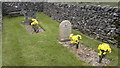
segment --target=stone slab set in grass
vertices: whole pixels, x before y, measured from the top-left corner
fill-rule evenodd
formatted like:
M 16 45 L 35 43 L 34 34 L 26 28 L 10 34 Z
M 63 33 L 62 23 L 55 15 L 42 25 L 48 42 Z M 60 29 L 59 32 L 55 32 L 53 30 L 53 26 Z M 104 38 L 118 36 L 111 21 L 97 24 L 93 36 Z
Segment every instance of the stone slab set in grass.
M 11 18 L 7 17 L 4 17 L 3 22 L 4 22 L 3 29 L 3 50 L 2 48 L 3 56 L 3 66 L 89 66 L 88 64 L 80 60 L 79 61 L 77 57 L 76 59 L 76 56 L 69 52 L 66 48 L 62 46 L 56 41 L 59 33 L 59 23 L 53 20 L 49 17 L 46 15 L 42 13 L 38 13 L 38 20 L 40 20 L 40 24 L 45 30 L 46 31 L 39 34 L 29 34 L 23 25 L 19 23 L 25 18 L 23 16 Z
M 109 59 L 103 58 L 102 63 L 98 63 L 99 59 L 98 53 L 94 50 L 93 49 L 83 45 L 84 44 L 79 44 L 78 54 L 76 53 L 75 52 L 75 47 L 73 46 L 74 47 L 69 47 L 70 45 L 69 46 L 70 42 L 71 41 L 68 41 L 64 42 L 59 42 L 60 44 L 66 47 L 71 51 L 76 54 L 77 57 L 78 55 L 79 59 L 91 64 L 93 66 L 107 66 L 107 64 L 110 64 L 111 60 Z
M 111 62 L 110 59 L 103 58 L 102 63 L 98 63 L 99 59 L 98 53 L 96 52 L 91 48 L 85 46 L 81 44 L 78 51 L 79 51 L 78 55 L 80 58 L 80 59 L 93 65 L 94 66 L 106 66 L 106 64 L 109 64 Z
M 35 33 L 33 28 L 32 27 L 32 26 L 27 23 L 22 23 L 28 32 L 30 34 L 31 34 Z M 38 25 L 38 30 L 39 32 L 37 33 L 44 32 L 44 30 Z

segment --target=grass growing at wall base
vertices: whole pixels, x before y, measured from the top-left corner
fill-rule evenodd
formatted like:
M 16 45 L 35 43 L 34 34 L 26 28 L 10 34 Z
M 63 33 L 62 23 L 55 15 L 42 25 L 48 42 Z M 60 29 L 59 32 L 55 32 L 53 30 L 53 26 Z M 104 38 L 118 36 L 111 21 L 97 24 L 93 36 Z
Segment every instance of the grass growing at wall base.
M 59 35 L 59 23 L 53 20 L 49 17 L 42 13 L 38 13 L 37 19 L 41 20 L 40 21 L 40 24 L 44 29 L 46 31 L 39 34 L 34 34 L 30 35 L 26 30 L 20 23 L 24 18 L 23 16 L 19 17 L 7 18 L 9 17 L 3 17 L 4 21 L 3 19 L 3 66 L 89 66 L 89 64 L 82 61 L 78 58 L 65 47 L 59 44 L 57 40 L 57 39 Z M 83 38 L 82 41 L 84 45 L 91 47 L 96 50 L 97 50 L 97 46 L 100 42 L 90 38 L 91 37 L 86 36 L 82 34 Z M 112 61 L 111 65 L 117 65 L 118 59 L 117 52 L 117 48 L 112 47 L 113 50 L 111 54 L 108 54 L 107 58 L 113 59 L 113 63 Z M 73 29 L 73 33 L 76 34 L 81 34 L 81 33 L 74 30 Z
M 44 29 L 46 31 L 38 34 L 32 34 L 32 35 L 28 33 L 26 29 L 19 23 L 24 20 L 24 18 L 23 16 L 19 17 L 7 18 L 9 17 L 3 17 L 4 21 L 3 19 L 3 66 L 86 66 L 90 65 L 88 64 L 83 61 L 79 60 L 79 58 L 77 57 L 72 53 L 65 47 L 59 44 L 57 40 L 57 39 L 59 32 L 59 23 L 53 20 L 49 17 L 42 13 L 38 13 L 38 17 L 36 17 L 40 20 L 40 24 Z
M 2 67 L 2 31 L 0 31 L 0 67 Z
M 84 38 L 81 40 L 82 44 L 85 44 L 83 45 L 87 46 L 93 49 L 97 52 L 99 52 L 97 48 L 99 44 L 103 43 L 102 42 L 89 37 L 83 34 L 79 31 L 73 30 L 72 32 L 75 34 L 79 34 Z M 113 61 L 110 63 L 110 66 L 118 66 L 118 57 L 119 59 L 118 54 L 118 48 L 115 47 L 115 45 L 111 45 L 110 43 L 111 50 L 112 48 L 112 53 L 108 53 L 106 57 L 107 58 Z

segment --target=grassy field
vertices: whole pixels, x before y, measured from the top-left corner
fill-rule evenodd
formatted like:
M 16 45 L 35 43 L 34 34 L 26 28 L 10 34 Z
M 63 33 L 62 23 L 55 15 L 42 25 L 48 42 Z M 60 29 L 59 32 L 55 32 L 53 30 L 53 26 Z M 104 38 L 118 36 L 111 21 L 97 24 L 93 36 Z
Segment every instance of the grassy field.
M 3 28 L 3 66 L 77 66 L 90 65 L 84 62 L 79 60 L 80 59 L 73 54 L 74 53 L 69 52 L 69 50 L 65 47 L 64 47 L 58 43 L 57 39 L 59 30 L 58 25 L 59 27 L 59 23 L 58 23 L 55 21 L 54 21 L 45 15 L 41 13 L 39 13 L 38 15 L 38 19 L 42 22 L 40 22 L 41 26 L 45 29 L 45 32 L 38 34 L 34 34 L 30 35 L 23 26 L 23 25 L 19 23 L 23 20 L 24 20 L 24 17 L 16 17 L 12 18 L 4 17 L 3 23 L 4 21 Z
M 45 32 L 38 34 L 29 34 L 20 22 L 24 20 L 24 18 L 23 16 L 19 17 L 7 18 L 9 17 L 2 17 L 4 18 L 3 21 L 4 22 L 3 27 L 3 62 L 3 66 L 88 66 L 91 64 L 88 64 L 82 61 L 71 52 L 65 47 L 59 44 L 57 40 L 57 39 L 59 35 L 59 23 L 53 20 L 49 17 L 42 13 L 38 13 L 38 18 L 40 22 L 40 24 L 45 30 Z M 91 47 L 97 51 L 97 46 L 100 42 L 90 38 L 91 37 L 86 36 L 81 33 L 74 30 L 73 29 L 73 33 L 76 34 L 81 34 L 83 36 L 82 43 L 87 46 Z M 112 47 L 112 53 L 110 54 L 108 54 L 107 58 L 112 59 L 113 59 L 113 62 L 109 65 L 117 65 L 118 63 L 118 55 L 117 48 Z
M 80 32 L 73 30 L 74 35 L 75 34 L 79 34 L 82 35 L 83 39 L 81 40 L 82 44 L 83 44 L 93 49 L 97 52 L 99 52 L 97 48 L 99 44 L 103 43 L 97 40 L 93 40 L 95 39 L 89 37 L 85 35 Z M 110 66 L 118 66 L 118 47 L 117 49 L 114 45 L 110 45 L 111 49 L 112 49 L 112 53 L 107 53 L 109 54 L 105 57 L 108 58 L 113 61 L 112 62 L 111 64 L 110 62 Z
M 0 67 L 2 67 L 2 31 L 0 31 Z

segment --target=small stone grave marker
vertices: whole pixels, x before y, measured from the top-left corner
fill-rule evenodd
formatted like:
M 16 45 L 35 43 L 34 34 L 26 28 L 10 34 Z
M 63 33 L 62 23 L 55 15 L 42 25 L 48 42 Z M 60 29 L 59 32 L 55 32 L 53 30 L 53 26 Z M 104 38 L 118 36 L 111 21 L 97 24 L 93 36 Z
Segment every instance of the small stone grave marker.
M 59 34 L 60 38 L 59 36 L 60 41 L 65 41 L 69 39 L 69 36 L 71 33 L 72 28 L 71 25 L 70 21 L 66 20 L 65 20 L 61 22 L 59 26 Z

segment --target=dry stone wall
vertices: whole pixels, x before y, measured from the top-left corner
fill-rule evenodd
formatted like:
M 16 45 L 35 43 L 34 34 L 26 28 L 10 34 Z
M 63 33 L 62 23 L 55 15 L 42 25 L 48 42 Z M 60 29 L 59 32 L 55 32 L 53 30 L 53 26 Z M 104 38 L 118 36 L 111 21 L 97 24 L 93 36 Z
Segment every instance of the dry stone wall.
M 103 6 L 97 5 L 99 6 L 93 5 L 86 5 L 84 6 L 71 4 L 61 3 L 44 3 L 44 13 L 51 17 L 57 21 L 60 22 L 64 20 L 69 20 L 72 24 L 73 25 L 72 28 L 76 29 L 82 32 L 83 33 L 88 35 L 96 39 L 99 39 L 103 41 L 106 41 L 113 44 L 117 44 L 118 42 L 116 39 L 118 36 L 120 28 L 118 25 L 119 25 L 118 14 L 118 7 Z
M 2 35 L 2 2 L 0 2 L 0 38 L 2 38 L 1 35 L 2 37 L 1 33 Z
M 72 28 L 76 29 L 87 35 L 92 37 L 96 39 L 99 39 L 103 41 L 106 41 L 113 44 L 118 45 L 120 44 L 118 44 L 120 41 L 117 40 L 120 40 L 119 36 L 120 32 L 120 26 L 119 19 L 118 19 L 120 15 L 119 15 L 120 13 L 118 13 L 120 10 L 118 10 L 118 7 L 103 6 L 97 5 L 98 6 L 94 5 L 84 5 L 86 6 L 71 4 L 61 3 L 55 2 L 57 3 L 53 2 L 55 3 L 49 2 L 51 3 L 45 2 L 3 2 L 2 5 L 2 10 L 3 15 L 5 15 L 11 12 L 12 11 L 16 11 L 21 10 L 21 8 L 27 9 L 26 8 L 28 9 L 26 10 L 33 10 L 39 12 L 43 12 L 54 19 L 55 20 L 59 22 L 62 22 L 64 20 L 69 20 L 71 22 L 72 26 Z M 16 7 L 17 5 L 17 9 Z
M 43 2 L 3 2 L 2 5 L 3 5 L 2 9 L 3 11 L 3 15 L 7 15 L 12 12 L 16 12 L 15 11 L 20 13 L 20 12 L 22 9 L 31 11 L 42 12 L 43 10 Z

